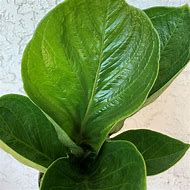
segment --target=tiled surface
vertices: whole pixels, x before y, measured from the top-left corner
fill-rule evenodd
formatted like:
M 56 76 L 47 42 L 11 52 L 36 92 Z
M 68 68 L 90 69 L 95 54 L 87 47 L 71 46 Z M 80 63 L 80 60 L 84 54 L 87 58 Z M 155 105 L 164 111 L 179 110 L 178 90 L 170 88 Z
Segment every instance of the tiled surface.
M 46 13 L 60 1 L 52 0 L 0 0 L 0 95 L 11 93 L 17 93 L 24 94 L 20 74 L 20 63 L 23 50 L 30 38 L 37 24 Z M 131 118 L 126 121 L 126 128 L 150 128 L 154 130 L 160 131 L 185 141 L 186 142 L 190 142 L 190 121 L 189 123 L 190 114 L 190 64 L 166 92 L 153 104 L 147 107 Z M 0 150 L 0 190 L 37 190 L 37 179 L 38 175 L 37 171 L 24 166 L 15 160 L 9 155 Z M 148 190 L 190 190 L 190 150 L 183 159 L 174 167 L 166 172 L 157 176 L 148 178 Z M 131 4 L 139 6 L 143 8 L 154 5 L 178 5 L 190 2 L 189 0 L 132 0 L 128 0 Z

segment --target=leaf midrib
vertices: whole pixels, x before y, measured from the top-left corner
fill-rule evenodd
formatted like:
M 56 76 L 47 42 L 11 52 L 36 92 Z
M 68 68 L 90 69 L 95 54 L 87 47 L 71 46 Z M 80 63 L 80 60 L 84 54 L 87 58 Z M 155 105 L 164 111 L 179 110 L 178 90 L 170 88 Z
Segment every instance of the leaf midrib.
M 154 159 L 154 161 L 166 158 L 167 157 L 171 157 L 175 155 L 180 155 L 177 157 L 181 157 L 180 153 L 186 153 L 184 152 L 188 150 L 188 148 L 184 147 L 183 149 L 173 153 L 163 156 L 155 157 L 147 159 L 145 159 L 146 162 L 153 161 Z
M 103 25 L 102 34 L 101 44 L 100 53 L 98 61 L 98 67 L 96 73 L 95 79 L 93 84 L 92 91 L 87 107 L 84 117 L 83 121 L 82 122 L 80 133 L 80 137 L 82 134 L 83 130 L 85 127 L 85 125 L 88 119 L 89 112 L 93 102 L 93 98 L 94 98 L 96 92 L 96 88 L 98 84 L 98 80 L 100 72 L 102 60 L 103 58 L 103 53 L 106 34 L 106 28 L 108 15 L 108 11 L 110 6 L 110 0 L 109 3 L 107 7 L 107 11 L 106 12 L 104 21 Z

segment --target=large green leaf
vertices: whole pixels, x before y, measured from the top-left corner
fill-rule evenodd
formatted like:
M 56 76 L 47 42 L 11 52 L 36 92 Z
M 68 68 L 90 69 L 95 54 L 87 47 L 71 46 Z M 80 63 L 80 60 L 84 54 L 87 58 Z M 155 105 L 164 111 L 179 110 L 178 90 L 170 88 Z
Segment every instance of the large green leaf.
M 145 12 L 151 20 L 160 37 L 161 45 L 161 49 L 160 68 L 158 77 L 155 84 L 150 93 L 147 101 L 145 105 L 149 104 L 159 97 L 164 91 L 181 72 L 187 64 L 190 59 L 190 8 L 186 5 L 181 7 L 175 8 L 177 7 L 160 7 L 152 8 L 145 10 Z
M 145 106 L 151 103 L 157 99 L 167 88 L 181 72 L 188 63 L 190 56 L 190 10 L 187 4 L 181 7 L 175 8 L 177 7 L 156 7 L 145 10 L 145 13 L 148 15 L 152 22 L 159 35 L 161 44 L 161 48 L 160 67 L 158 76 L 156 82 L 153 87 L 146 102 L 143 106 Z M 113 132 L 117 132 L 123 125 L 124 120 L 119 122 L 122 124 L 117 123 L 114 128 Z
M 60 190 L 70 190 L 68 189 L 77 190 L 102 190 L 106 189 L 113 190 L 146 190 L 146 174 L 145 165 L 142 157 L 137 150 L 131 143 L 123 141 L 112 141 L 104 144 L 102 149 L 96 161 L 89 165 L 90 169 L 84 172 L 82 166 L 72 162 L 67 159 L 63 158 L 56 161 L 49 167 L 43 179 L 42 183 L 41 190 L 53 190 L 51 189 Z
M 160 67 L 158 76 L 156 82 L 153 87 L 146 102 L 143 106 L 148 105 L 156 100 L 167 88 L 181 72 L 185 67 L 190 59 L 190 10 L 187 4 L 181 7 L 175 8 L 177 7 L 156 7 L 145 10 L 145 13 L 148 15 L 152 22 L 159 35 L 161 44 L 161 48 Z M 117 123 L 114 128 L 113 133 L 121 129 L 125 120 L 120 121 L 120 123 Z
M 60 132 L 57 135 L 58 126 L 54 127 L 41 111 L 41 110 L 34 105 L 28 98 L 20 95 L 7 95 L 0 97 L 0 148 L 13 155 L 17 159 L 25 164 L 44 172 L 46 169 L 52 162 L 61 157 L 67 157 L 70 148 L 72 152 L 76 153 L 78 147 L 65 135 L 62 134 L 65 132 Z
M 142 11 L 130 6 L 123 0 L 68 0 L 58 6 L 47 15 L 39 25 L 33 38 L 27 47 L 23 56 L 22 69 L 22 73 L 24 84 L 24 88 L 32 100 L 37 104 L 53 119 L 79 144 L 90 144 L 95 149 L 98 151 L 112 127 L 117 121 L 130 115 L 138 109 L 144 102 L 149 92 L 152 87 L 158 72 L 159 48 L 159 40 L 157 34 L 147 16 Z
M 168 169 L 174 165 L 177 161 L 181 159 L 190 146 L 180 141 L 159 133 L 153 131 L 147 130 L 141 129 L 143 130 L 133 130 L 127 131 L 121 134 L 114 138 L 114 140 L 124 140 L 132 142 L 135 145 L 142 155 L 146 163 L 147 171 L 147 175 L 154 175 L 162 172 Z

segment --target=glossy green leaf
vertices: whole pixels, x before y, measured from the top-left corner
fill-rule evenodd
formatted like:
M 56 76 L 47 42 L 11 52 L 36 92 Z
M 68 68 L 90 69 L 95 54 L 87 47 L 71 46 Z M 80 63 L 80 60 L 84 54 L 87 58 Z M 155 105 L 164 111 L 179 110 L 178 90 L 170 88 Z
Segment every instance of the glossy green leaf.
M 188 63 L 190 59 L 190 8 L 186 5 L 181 7 L 175 8 L 177 7 L 155 7 L 145 10 L 145 13 L 148 15 L 152 22 L 159 35 L 161 44 L 161 48 L 160 67 L 158 76 L 156 82 L 153 87 L 146 102 L 143 106 L 146 106 L 155 101 L 168 87 L 174 80 L 183 70 Z M 118 122 L 114 128 L 113 132 L 116 132 L 121 129 L 122 125 L 121 126 Z M 119 123 L 125 122 L 124 120 Z
M 104 144 L 99 154 L 98 158 L 94 162 L 90 164 L 90 169 L 84 171 L 81 164 L 79 165 L 70 161 L 67 159 L 63 158 L 56 161 L 49 167 L 42 181 L 42 185 L 40 190 L 53 190 L 51 189 L 60 190 L 98 190 L 102 190 L 106 189 L 113 190 L 146 190 L 146 174 L 145 165 L 142 157 L 137 150 L 131 143 L 123 141 L 113 141 Z
M 52 162 L 61 157 L 67 157 L 70 148 L 76 154 L 77 149 L 75 144 L 67 137 L 61 132 L 57 135 L 58 126 L 54 127 L 41 111 L 38 107 L 37 107 L 26 97 L 19 95 L 6 95 L 1 97 L 0 98 L 0 148 L 13 155 L 17 159 L 23 163 L 44 172 L 46 169 Z
M 181 72 L 190 60 L 190 9 L 188 5 L 180 7 L 176 8 L 177 7 L 159 7 L 151 8 L 144 11 L 148 15 L 152 22 L 159 35 L 161 43 L 161 49 L 160 68 L 157 80 L 149 95 L 146 105 L 152 102 L 160 96 L 164 91 L 173 81 Z
M 127 131 L 115 137 L 114 140 L 124 140 L 132 142 L 135 145 L 142 155 L 146 163 L 147 171 L 147 175 L 155 175 L 160 173 L 168 169 L 174 165 L 175 163 L 181 159 L 190 146 L 190 145 L 184 143 L 180 141 L 162 134 L 152 131 L 143 129 L 141 130 L 133 130 Z
M 104 141 L 114 124 L 121 119 L 130 115 L 138 109 L 144 102 L 149 92 L 152 87 L 158 72 L 159 48 L 159 41 L 158 36 L 150 21 L 144 12 L 128 5 L 124 0 L 67 0 L 51 11 L 43 20 L 38 27 L 33 38 L 27 47 L 24 54 L 22 64 L 22 73 L 25 89 L 30 98 L 38 105 L 54 120 L 60 125 L 77 144 L 90 144 L 95 150 L 99 150 Z

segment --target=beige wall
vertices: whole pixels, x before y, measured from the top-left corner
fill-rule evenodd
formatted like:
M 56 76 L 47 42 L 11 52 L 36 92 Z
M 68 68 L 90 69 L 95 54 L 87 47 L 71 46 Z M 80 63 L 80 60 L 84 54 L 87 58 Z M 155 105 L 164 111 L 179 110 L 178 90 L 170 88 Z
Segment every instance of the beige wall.
M 11 93 L 23 93 L 22 84 L 20 74 L 20 62 L 22 53 L 25 46 L 29 39 L 30 39 L 36 25 L 46 12 L 54 6 L 56 1 L 50 0 L 0 0 L 0 95 Z M 186 142 L 190 142 L 190 90 L 190 64 L 181 75 L 176 80 L 172 85 L 156 102 L 145 108 L 131 118 L 126 121 L 124 129 L 139 128 L 148 128 L 165 133 L 182 140 Z M 0 190 L 37 190 L 37 172 L 34 170 L 24 166 L 16 161 L 9 155 L 0 150 Z M 183 159 L 173 168 L 157 176 L 148 178 L 148 190 L 186 190 L 190 189 L 190 150 Z M 145 7 L 153 5 L 179 5 L 190 1 L 171 0 L 129 0 L 130 3 L 141 7 Z

